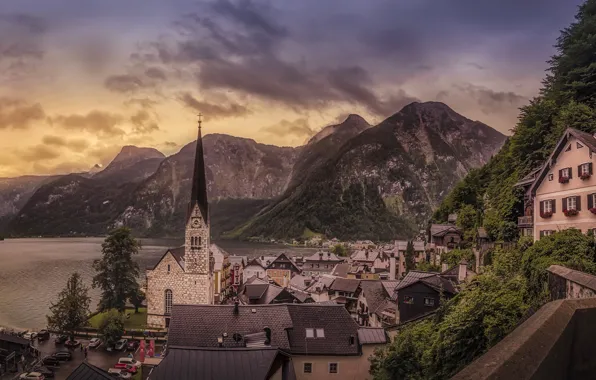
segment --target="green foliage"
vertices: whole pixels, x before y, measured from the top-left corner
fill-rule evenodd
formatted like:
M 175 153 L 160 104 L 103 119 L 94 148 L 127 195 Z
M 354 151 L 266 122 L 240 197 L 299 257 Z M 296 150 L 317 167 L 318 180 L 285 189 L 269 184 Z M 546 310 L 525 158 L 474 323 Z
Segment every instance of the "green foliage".
M 415 260 L 415 252 L 414 248 L 413 243 L 412 241 L 408 241 L 406 248 L 405 255 L 405 262 L 406 272 L 414 269 L 416 265 Z
M 345 245 L 341 244 L 336 244 L 330 249 L 332 253 L 333 253 L 339 257 L 346 257 L 349 255 L 349 251 L 347 247 Z
M 88 295 L 88 289 L 83 283 L 79 274 L 75 272 L 70 277 L 67 282 L 66 287 L 60 292 L 56 303 L 51 303 L 50 310 L 51 314 L 47 316 L 48 328 L 61 332 L 68 333 L 74 341 L 74 332 L 78 329 L 85 326 L 89 312 L 90 299 Z
M 523 273 L 528 280 L 530 296 L 534 299 L 539 299 L 543 297 L 546 290 L 547 274 L 546 270 L 550 265 L 557 264 L 585 272 L 596 274 L 596 251 L 594 240 L 583 234 L 578 229 L 568 229 L 556 233 L 550 236 L 543 237 L 524 252 L 522 262 Z
M 441 266 L 439 265 L 435 265 L 429 262 L 423 261 L 417 264 L 416 269 L 416 270 L 428 272 L 440 272 L 441 270 Z
M 116 343 L 124 334 L 124 322 L 122 314 L 115 310 L 109 310 L 104 316 L 100 323 L 99 329 L 98 330 L 99 334 L 109 347 L 110 346 Z
M 114 308 L 121 312 L 124 311 L 127 300 L 132 297 L 136 297 L 139 291 L 139 286 L 137 282 L 140 273 L 138 263 L 134 261 L 133 256 L 137 254 L 140 248 L 140 243 L 131 234 L 130 228 L 119 228 L 110 233 L 102 245 L 102 258 L 94 261 L 93 267 L 97 273 L 93 279 L 93 287 L 101 289 L 101 298 L 99 304 L 100 312 Z
M 475 265 L 475 256 L 473 250 L 469 249 L 453 249 L 453 250 L 446 252 L 441 255 L 441 259 L 443 263 L 447 263 L 449 267 L 452 267 L 459 264 L 464 259 L 468 265 Z

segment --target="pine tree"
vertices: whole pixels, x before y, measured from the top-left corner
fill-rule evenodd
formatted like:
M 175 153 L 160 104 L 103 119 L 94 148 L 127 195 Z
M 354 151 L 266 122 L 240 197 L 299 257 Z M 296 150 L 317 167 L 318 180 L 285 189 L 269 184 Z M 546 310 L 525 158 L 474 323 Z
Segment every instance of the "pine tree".
M 416 265 L 415 260 L 415 252 L 414 248 L 413 243 L 412 241 L 408 241 L 406 248 L 405 254 L 405 258 L 406 272 L 407 272 L 414 269 Z
M 88 294 L 88 289 L 83 283 L 79 274 L 75 272 L 70 277 L 67 282 L 66 287 L 59 293 L 57 302 L 51 304 L 50 308 L 51 314 L 47 316 L 48 326 L 50 329 L 69 334 L 71 340 L 74 340 L 74 332 L 85 325 L 88 318 L 90 301 Z
M 100 311 L 115 309 L 122 313 L 125 309 L 127 300 L 136 295 L 139 291 L 139 286 L 137 282 L 140 272 L 138 263 L 134 261 L 133 256 L 137 254 L 140 248 L 140 243 L 132 236 L 130 228 L 119 228 L 110 233 L 102 245 L 102 258 L 94 261 L 93 267 L 97 273 L 93 279 L 93 288 L 101 288 L 101 298 L 99 304 Z

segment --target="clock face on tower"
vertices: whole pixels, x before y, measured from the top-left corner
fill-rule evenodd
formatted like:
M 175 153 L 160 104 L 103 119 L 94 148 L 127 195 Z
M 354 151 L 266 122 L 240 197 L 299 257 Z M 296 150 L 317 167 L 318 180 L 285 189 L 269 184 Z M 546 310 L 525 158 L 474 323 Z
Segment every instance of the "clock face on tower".
M 192 226 L 195 227 L 199 227 L 200 223 L 200 222 L 199 218 L 193 218 L 192 221 Z

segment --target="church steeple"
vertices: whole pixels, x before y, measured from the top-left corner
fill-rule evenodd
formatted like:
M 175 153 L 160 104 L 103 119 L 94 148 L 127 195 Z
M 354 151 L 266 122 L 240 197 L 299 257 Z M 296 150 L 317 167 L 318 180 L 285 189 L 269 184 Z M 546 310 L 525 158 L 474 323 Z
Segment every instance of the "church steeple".
M 195 158 L 192 183 L 192 191 L 187 216 L 187 220 L 190 218 L 193 208 L 198 205 L 204 221 L 207 226 L 208 224 L 208 209 L 207 186 L 203 150 L 202 136 L 201 132 L 202 120 L 202 114 L 199 114 L 198 127 L 198 136 L 196 146 Z

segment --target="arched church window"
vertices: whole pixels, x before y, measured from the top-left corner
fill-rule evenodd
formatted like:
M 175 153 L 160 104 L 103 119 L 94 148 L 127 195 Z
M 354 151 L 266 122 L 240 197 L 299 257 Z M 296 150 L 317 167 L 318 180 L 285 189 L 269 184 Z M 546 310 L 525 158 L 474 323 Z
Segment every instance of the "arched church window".
M 198 246 L 201 246 L 201 238 L 199 235 L 198 240 Z
M 171 267 L 169 263 L 167 266 L 167 272 L 169 273 L 171 269 Z
M 173 294 L 171 290 L 170 289 L 166 289 L 168 290 L 165 290 L 165 314 L 171 314 L 171 312 L 173 301 Z

